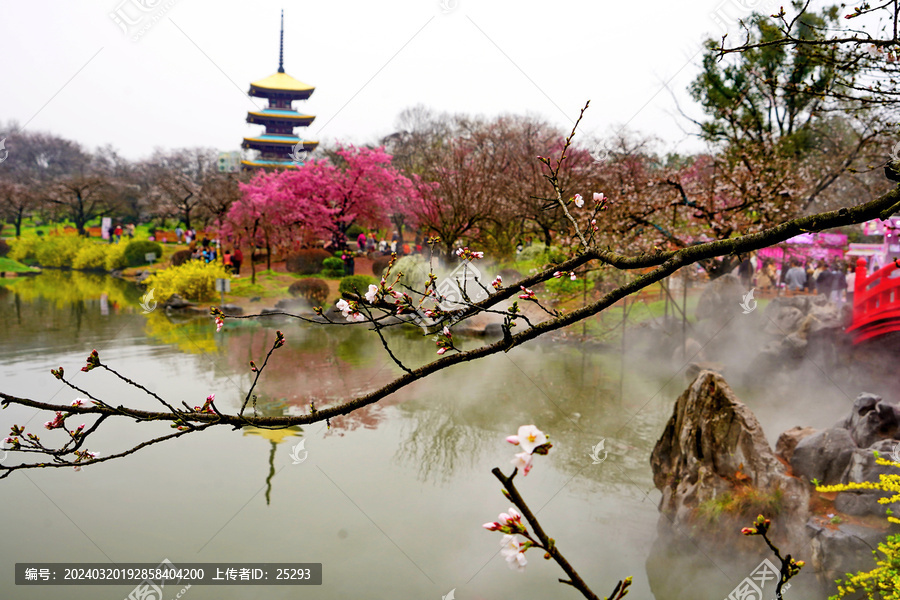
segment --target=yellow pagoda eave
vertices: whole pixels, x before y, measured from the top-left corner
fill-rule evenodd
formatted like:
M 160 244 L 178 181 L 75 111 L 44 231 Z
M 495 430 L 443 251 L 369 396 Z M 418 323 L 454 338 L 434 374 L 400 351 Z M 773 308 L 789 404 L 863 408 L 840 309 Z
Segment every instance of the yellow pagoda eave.
M 259 81 L 251 82 L 251 89 L 256 88 L 275 91 L 311 92 L 316 88 L 293 78 L 285 73 L 276 73 Z

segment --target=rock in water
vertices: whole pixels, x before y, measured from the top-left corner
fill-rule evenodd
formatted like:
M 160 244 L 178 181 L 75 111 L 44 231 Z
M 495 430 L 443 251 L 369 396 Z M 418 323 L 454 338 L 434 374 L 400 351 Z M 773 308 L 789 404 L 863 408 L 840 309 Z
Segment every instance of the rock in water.
M 773 453 L 755 416 L 734 394 L 722 376 L 710 371 L 703 371 L 676 401 L 673 413 L 651 455 L 654 483 L 662 493 L 660 504 L 661 520 L 670 521 L 674 530 L 698 535 L 696 542 L 710 551 L 716 551 L 726 547 L 750 550 L 750 546 L 743 543 L 738 531 L 768 504 L 772 508 L 767 515 L 773 520 L 772 538 L 801 546 L 806 540 L 803 529 L 808 511 L 808 490 L 800 481 L 789 476 L 785 467 Z M 712 527 L 699 527 L 703 511 L 728 497 L 745 499 L 746 514 L 721 514 Z M 791 516 L 786 519 L 775 513 L 776 506 L 779 513 Z

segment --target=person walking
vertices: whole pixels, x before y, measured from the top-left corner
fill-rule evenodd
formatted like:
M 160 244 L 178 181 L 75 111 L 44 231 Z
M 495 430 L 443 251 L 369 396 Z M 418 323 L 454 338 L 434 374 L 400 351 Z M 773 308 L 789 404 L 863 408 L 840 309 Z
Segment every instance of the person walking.
M 243 256 L 240 247 L 236 246 L 233 254 L 231 260 L 234 275 L 239 277 L 241 265 L 243 260 Z
M 806 283 L 806 271 L 801 267 L 796 259 L 792 259 L 790 268 L 785 275 L 784 281 L 788 289 L 793 292 L 797 292 L 803 289 Z

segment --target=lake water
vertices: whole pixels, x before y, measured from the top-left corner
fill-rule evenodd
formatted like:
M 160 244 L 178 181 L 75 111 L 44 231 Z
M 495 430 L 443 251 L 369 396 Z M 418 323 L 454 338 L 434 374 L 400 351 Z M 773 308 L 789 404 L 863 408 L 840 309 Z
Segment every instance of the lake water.
M 620 577 L 635 576 L 630 598 L 652 598 L 645 562 L 656 537 L 658 493 L 653 486 L 648 457 L 686 381 L 676 368 L 649 369 L 639 361 L 630 362 L 620 395 L 619 357 L 568 345 L 541 342 L 484 360 L 450 368 L 347 417 L 290 431 L 214 429 L 146 448 L 134 455 L 75 471 L 71 468 L 18 471 L 0 483 L 3 502 L 0 598 L 123 599 L 134 586 L 15 587 L 12 568 L 16 562 L 153 563 L 206 563 L 322 562 L 322 586 L 191 587 L 183 598 L 440 599 L 454 589 L 456 599 L 579 598 L 578 592 L 557 582 L 563 571 L 531 549 L 524 574 L 509 570 L 499 552 L 500 534 L 480 528 L 510 506 L 490 469 L 510 470 L 514 448 L 503 440 L 522 424 L 534 423 L 551 435 L 554 447 L 517 486 L 566 557 L 602 598 Z M 221 410 L 236 411 L 252 383 L 248 360 L 260 362 L 280 328 L 288 343 L 274 354 L 258 389 L 258 409 L 270 415 L 306 411 L 311 398 L 319 407 L 372 390 L 399 375 L 375 335 L 361 327 L 326 327 L 290 322 L 230 321 L 218 335 L 211 318 L 175 324 L 159 310 L 147 315 L 140 312 L 137 290 L 120 281 L 81 274 L 50 273 L 0 287 L 2 391 L 38 400 L 68 403 L 78 395 L 51 376 L 50 369 L 63 365 L 76 383 L 112 404 L 151 408 L 153 401 L 101 371 L 79 372 L 93 347 L 106 363 L 174 403 L 200 404 L 212 392 Z M 779 431 L 796 424 L 825 425 L 846 410 L 846 396 L 835 391 L 818 393 L 819 415 L 786 414 L 783 402 L 749 388 L 743 397 L 758 415 L 772 442 Z M 122 451 L 150 437 L 172 431 L 167 426 L 123 421 L 106 425 L 87 446 L 105 455 Z M 722 598 L 756 566 L 716 557 L 695 583 L 696 598 Z M 411 328 L 389 337 L 400 358 L 415 365 L 434 358 L 435 343 Z M 3 432 L 16 422 L 52 441 L 54 433 L 42 430 L 48 414 L 13 406 L 0 413 Z M 794 579 L 794 598 L 813 597 L 812 576 Z M 606 460 L 596 465 L 589 456 L 592 446 L 605 439 Z M 308 458 L 295 465 L 290 452 L 303 439 Z M 657 600 L 676 597 L 685 590 L 656 590 Z M 167 588 L 165 600 L 180 591 Z

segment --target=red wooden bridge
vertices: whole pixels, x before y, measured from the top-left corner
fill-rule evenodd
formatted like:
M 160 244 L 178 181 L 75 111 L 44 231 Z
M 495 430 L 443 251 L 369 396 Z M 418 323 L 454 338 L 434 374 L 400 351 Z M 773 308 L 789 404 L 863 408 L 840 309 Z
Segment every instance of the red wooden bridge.
M 857 261 L 853 300 L 852 324 L 846 330 L 852 337 L 855 344 L 893 332 L 900 332 L 900 269 L 893 261 L 870 275 L 867 275 L 866 260 L 860 257 Z

